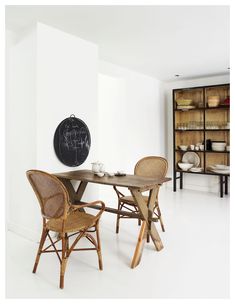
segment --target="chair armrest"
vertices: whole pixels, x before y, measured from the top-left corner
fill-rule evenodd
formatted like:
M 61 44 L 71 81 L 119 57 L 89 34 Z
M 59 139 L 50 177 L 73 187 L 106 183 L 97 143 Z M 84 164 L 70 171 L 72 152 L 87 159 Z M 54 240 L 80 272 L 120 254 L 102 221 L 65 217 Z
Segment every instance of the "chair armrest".
M 78 209 L 82 208 L 95 206 L 97 205 L 101 205 L 101 208 L 99 212 L 95 215 L 94 222 L 97 222 L 101 216 L 101 215 L 105 210 L 105 206 L 104 202 L 100 201 L 94 201 L 94 202 L 82 204 L 80 205 L 71 205 L 71 208 L 74 209 Z

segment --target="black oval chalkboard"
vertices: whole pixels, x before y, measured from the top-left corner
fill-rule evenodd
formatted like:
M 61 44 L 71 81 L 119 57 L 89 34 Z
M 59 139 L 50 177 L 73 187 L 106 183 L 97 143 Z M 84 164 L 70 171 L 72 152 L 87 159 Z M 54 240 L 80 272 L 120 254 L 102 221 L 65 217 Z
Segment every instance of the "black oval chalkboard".
M 70 167 L 80 166 L 86 159 L 89 153 L 91 143 L 91 139 L 89 130 L 86 124 L 81 120 L 77 118 L 72 114 L 69 118 L 67 118 L 60 123 L 57 128 L 54 135 L 54 146 L 55 152 L 59 160 L 64 164 Z

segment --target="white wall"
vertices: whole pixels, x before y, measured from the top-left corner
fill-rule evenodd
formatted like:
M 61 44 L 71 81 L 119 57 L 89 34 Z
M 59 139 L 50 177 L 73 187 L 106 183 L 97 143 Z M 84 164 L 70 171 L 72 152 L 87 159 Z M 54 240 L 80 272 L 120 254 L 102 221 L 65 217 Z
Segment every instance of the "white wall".
M 96 45 L 69 34 L 43 24 L 37 24 L 37 131 L 37 167 L 50 172 L 60 172 L 72 170 L 76 168 L 69 168 L 61 163 L 57 158 L 54 151 L 53 142 L 54 133 L 56 128 L 61 121 L 73 114 L 84 121 L 88 126 L 91 136 L 91 148 L 87 159 L 78 169 L 91 168 L 90 164 L 98 155 L 98 123 L 97 84 L 98 62 L 98 49 Z M 89 184 L 84 199 L 91 200 L 97 199 L 98 193 L 98 187 Z
M 172 89 L 183 88 L 201 86 L 221 84 L 230 82 L 229 75 L 218 76 L 205 78 L 186 80 L 182 80 L 170 82 L 164 84 L 164 97 L 166 105 L 166 109 L 167 123 L 166 127 L 167 141 L 166 146 L 167 144 L 167 157 L 170 166 L 169 175 L 173 176 L 173 123 L 172 119 L 173 115 L 172 110 Z M 215 192 L 219 192 L 218 182 L 218 177 L 216 176 L 197 175 L 189 174 L 184 174 L 184 188 L 189 189 L 204 191 Z M 168 183 L 167 186 L 172 187 L 172 183 Z
M 26 170 L 36 168 L 52 172 L 75 170 L 62 165 L 58 160 L 53 150 L 53 137 L 57 126 L 64 119 L 73 114 L 85 121 L 89 128 L 91 135 L 91 150 L 88 158 L 82 167 L 90 167 L 90 162 L 96 158 L 98 153 L 97 140 L 98 136 L 97 95 L 97 46 L 76 37 L 42 24 L 38 24 L 35 28 L 22 34 L 17 35 L 16 43 L 12 43 L 9 47 L 9 71 L 7 91 L 7 141 L 6 145 L 7 153 L 7 169 L 8 185 L 7 189 L 8 221 L 8 228 L 32 238 L 38 238 L 38 232 L 41 228 L 41 220 L 38 203 L 25 175 Z M 97 199 L 98 195 L 97 187 L 90 185 L 84 199 L 90 200 Z
M 36 42 L 35 29 L 33 28 L 20 38 L 12 32 L 7 33 L 8 42 L 6 50 L 7 52 L 7 77 L 6 96 L 7 100 L 6 109 L 6 158 L 7 180 L 6 198 L 7 198 L 8 221 L 9 227 L 17 231 L 20 229 L 22 233 L 27 233 L 32 230 L 36 230 L 40 220 L 34 216 L 37 211 L 37 206 L 33 202 L 34 196 L 30 189 L 25 173 L 28 169 L 36 166 L 36 111 L 35 86 L 36 68 L 35 64 L 36 54 Z
M 124 68 L 104 61 L 99 61 L 99 92 L 98 96 L 99 110 L 99 160 L 103 162 L 107 171 L 112 171 L 123 170 L 128 173 L 133 173 L 134 167 L 137 161 L 143 157 L 149 155 L 158 155 L 165 156 L 165 137 L 164 126 L 165 122 L 164 109 L 164 102 L 161 87 L 161 82 L 153 78 Z M 116 199 L 112 190 L 101 188 L 100 193 L 100 198 L 108 201 L 112 198 Z

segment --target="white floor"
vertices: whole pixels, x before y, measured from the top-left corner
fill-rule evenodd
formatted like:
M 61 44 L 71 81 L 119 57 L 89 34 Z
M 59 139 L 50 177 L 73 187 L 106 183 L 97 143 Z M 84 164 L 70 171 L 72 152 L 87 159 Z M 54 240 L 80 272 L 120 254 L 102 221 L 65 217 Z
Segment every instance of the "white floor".
M 95 251 L 73 253 L 68 263 L 65 278 L 65 287 L 63 291 L 58 288 L 59 280 L 59 263 L 57 257 L 50 254 L 42 255 L 37 273 L 32 275 L 32 269 L 38 244 L 23 238 L 12 232 L 8 232 L 7 241 L 7 298 L 14 298 L 229 298 L 229 198 L 220 199 L 218 195 L 185 190 L 174 193 L 170 190 L 161 190 L 161 207 L 167 232 L 161 232 L 158 223 L 157 226 L 165 248 L 160 252 L 155 251 L 152 243 L 146 244 L 140 265 L 133 270 L 129 267 L 134 250 L 139 229 L 137 225 L 137 220 L 122 220 L 119 236 L 115 234 L 115 216 L 111 214 L 104 214 L 101 224 L 101 235 L 104 270 L 99 272 L 97 257 Z

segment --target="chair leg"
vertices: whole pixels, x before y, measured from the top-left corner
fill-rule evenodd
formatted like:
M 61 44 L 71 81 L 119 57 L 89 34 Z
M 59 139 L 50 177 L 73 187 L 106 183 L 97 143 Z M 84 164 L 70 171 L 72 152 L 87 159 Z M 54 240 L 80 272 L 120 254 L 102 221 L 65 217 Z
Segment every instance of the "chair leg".
M 101 270 L 103 270 L 102 256 L 101 251 L 101 245 L 99 233 L 99 224 L 96 225 L 96 229 L 97 245 L 97 252 L 98 256 L 99 268 Z
M 66 250 L 67 250 L 66 246 L 67 246 L 66 242 L 65 235 L 62 235 L 62 240 L 61 238 L 62 244 L 62 256 L 61 260 L 60 275 L 60 288 L 63 289 L 64 287 L 64 277 L 66 266 L 67 261 L 66 254 Z
M 117 214 L 116 225 L 116 232 L 118 235 L 119 232 L 119 228 L 120 216 L 121 215 Z M 118 203 L 118 210 L 119 210 L 123 209 L 121 208 L 121 204 L 119 200 Z
M 66 245 L 65 243 L 66 249 L 66 258 L 68 256 L 69 248 L 69 238 L 67 233 L 65 233 L 65 239 Z
M 159 219 L 161 227 L 163 232 L 165 232 L 165 230 L 162 218 L 160 208 L 158 204 L 158 202 L 156 206 L 156 207 Z
M 47 232 L 48 232 L 44 227 L 43 229 L 40 242 L 36 258 L 33 270 L 33 271 L 31 272 L 36 273 L 37 268 L 41 254 L 42 249 L 45 242 L 47 236 Z

